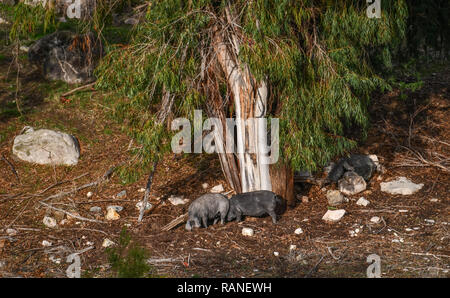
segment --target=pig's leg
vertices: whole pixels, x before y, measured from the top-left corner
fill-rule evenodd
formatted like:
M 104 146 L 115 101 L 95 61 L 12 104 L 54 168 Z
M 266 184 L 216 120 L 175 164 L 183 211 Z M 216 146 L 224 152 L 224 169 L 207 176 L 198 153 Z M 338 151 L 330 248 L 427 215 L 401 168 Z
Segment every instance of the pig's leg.
M 222 225 L 225 224 L 226 216 L 226 212 L 225 214 L 221 214 L 220 219 L 221 219 L 221 223 Z
M 202 221 L 205 228 L 209 227 L 208 226 L 208 222 L 207 224 L 208 219 L 207 216 L 202 216 Z
M 219 221 L 219 217 L 216 217 L 214 220 L 213 224 L 215 224 Z
M 236 218 L 237 222 L 241 222 L 242 220 L 242 214 L 240 210 L 237 210 L 236 213 Z
M 194 227 L 198 228 L 202 227 L 201 226 L 200 220 L 196 217 L 194 220 Z
M 272 210 L 273 211 L 268 211 L 269 214 L 272 218 L 273 223 L 276 224 L 277 222 L 277 217 L 276 213 Z

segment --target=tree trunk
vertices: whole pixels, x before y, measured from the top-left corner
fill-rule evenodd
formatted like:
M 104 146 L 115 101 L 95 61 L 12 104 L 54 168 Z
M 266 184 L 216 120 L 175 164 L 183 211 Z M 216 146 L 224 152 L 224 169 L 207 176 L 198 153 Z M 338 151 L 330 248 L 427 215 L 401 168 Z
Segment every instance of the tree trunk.
M 265 80 L 258 82 L 250 71 L 249 67 L 239 61 L 239 42 L 235 30 L 239 30 L 232 19 L 229 9 L 226 9 L 227 21 L 231 29 L 226 30 L 215 27 L 213 38 L 213 48 L 219 65 L 225 76 L 234 104 L 236 127 L 236 134 L 235 138 L 237 151 L 235 155 L 228 153 L 219 153 L 222 169 L 229 184 L 238 193 L 259 190 L 273 190 L 291 203 L 293 202 L 293 175 L 288 167 L 283 167 L 272 176 L 276 178 L 272 181 L 268 162 L 268 153 L 264 151 L 267 146 L 267 124 L 265 119 L 267 111 L 268 90 Z M 226 133 L 233 133 L 226 125 L 224 112 L 218 112 L 217 108 L 214 113 L 220 120 Z M 216 138 L 216 142 L 224 142 L 224 140 Z M 222 143 L 224 148 L 226 148 L 226 144 Z

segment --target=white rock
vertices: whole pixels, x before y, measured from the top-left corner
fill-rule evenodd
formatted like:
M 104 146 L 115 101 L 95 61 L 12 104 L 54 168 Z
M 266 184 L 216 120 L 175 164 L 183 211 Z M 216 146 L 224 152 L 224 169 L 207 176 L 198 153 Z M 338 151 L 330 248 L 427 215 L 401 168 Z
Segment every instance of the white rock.
M 408 211 L 409 210 L 401 209 L 399 210 L 398 211 L 398 212 L 403 213 L 407 213 Z
M 224 191 L 224 186 L 223 188 L 222 184 L 220 184 L 215 186 L 209 191 L 212 193 L 220 193 Z
M 140 210 L 143 204 L 143 201 L 140 201 L 135 205 L 138 210 Z M 143 209 L 148 210 L 152 208 L 152 204 L 149 202 L 147 202 L 145 208 Z
M 376 216 L 373 217 L 369 220 L 373 223 L 377 223 L 376 224 L 381 222 L 381 221 L 380 217 Z
M 117 220 L 121 217 L 120 216 L 116 211 L 115 209 L 111 208 L 110 207 L 107 211 L 107 213 L 105 217 L 106 220 Z
M 106 248 L 111 246 L 115 244 L 114 242 L 107 238 L 105 238 L 102 244 L 102 247 Z
M 386 192 L 390 194 L 394 194 L 409 195 L 413 194 L 419 190 L 425 185 L 423 184 L 416 184 L 411 181 L 405 177 L 398 177 L 398 178 L 392 181 L 388 182 L 384 182 L 380 183 L 381 191 Z
M 86 194 L 87 198 L 89 198 L 93 196 L 93 193 L 90 191 Z
M 290 245 L 289 250 L 292 251 L 296 250 L 297 248 L 297 246 L 295 245 Z
M 203 189 L 207 189 L 209 186 L 209 184 L 207 183 L 203 183 L 202 186 Z
M 298 228 L 293 232 L 298 235 L 303 233 L 303 232 L 302 228 Z
M 273 255 L 278 257 L 279 256 L 279 252 L 274 251 L 276 252 L 273 253 L 275 254 Z
M 168 199 L 172 204 L 173 205 L 181 205 L 185 204 L 190 200 L 186 199 L 183 199 L 183 196 L 177 196 L 171 195 Z
M 9 228 L 6 230 L 6 232 L 9 236 L 13 236 L 17 235 L 18 231 L 17 233 L 17 230 Z
M 361 206 L 365 206 L 369 205 L 370 202 L 363 197 L 361 197 L 361 199 L 360 197 L 356 203 L 357 205 Z
M 146 189 L 145 188 L 141 188 L 137 191 L 140 192 L 142 192 L 140 193 L 145 192 Z
M 43 240 L 42 242 L 42 246 L 47 247 L 51 246 L 52 244 L 52 243 L 46 240 Z
M 44 225 L 50 228 L 55 228 L 57 225 L 57 223 L 55 219 L 51 217 L 45 216 L 43 220 Z
M 410 232 L 414 230 L 410 228 L 405 228 L 405 231 Z
M 343 209 L 340 209 L 336 210 L 328 210 L 322 218 L 322 220 L 330 222 L 336 222 L 340 220 L 344 215 L 347 212 Z
M 46 129 L 35 130 L 30 127 L 26 127 L 22 130 L 23 133 L 15 137 L 12 150 L 14 155 L 20 159 L 29 162 L 40 164 L 67 165 L 69 166 L 77 164 L 80 154 L 80 150 L 78 141 L 74 136 L 64 133 Z
M 344 202 L 345 200 L 344 196 L 342 195 L 340 191 L 336 190 L 329 190 L 326 194 L 326 195 L 328 201 L 328 205 L 332 206 L 336 206 Z
M 367 185 L 364 179 L 364 178 L 353 172 L 346 172 L 343 177 L 343 178 L 338 181 L 338 185 L 339 189 L 340 192 L 346 195 L 353 195 L 361 192 L 365 190 L 366 190 Z
M 438 202 L 440 201 L 436 198 L 432 198 L 431 200 L 430 198 L 430 202 Z
M 250 228 L 245 228 L 245 226 L 242 230 L 242 235 L 247 236 L 253 236 L 254 234 L 254 230 Z
M 432 224 L 436 223 L 435 222 L 435 220 L 431 219 L 425 219 L 425 222 Z

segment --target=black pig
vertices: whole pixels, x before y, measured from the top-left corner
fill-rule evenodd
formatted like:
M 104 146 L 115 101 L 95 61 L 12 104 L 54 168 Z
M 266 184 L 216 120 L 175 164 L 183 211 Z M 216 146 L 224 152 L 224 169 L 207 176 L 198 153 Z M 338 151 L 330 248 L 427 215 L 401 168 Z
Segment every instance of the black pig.
M 273 223 L 277 223 L 277 216 L 275 210 L 277 206 L 281 206 L 283 202 L 282 198 L 278 196 L 274 193 L 270 191 L 263 190 L 259 191 L 256 191 L 238 194 L 231 197 L 230 202 L 230 206 L 227 218 L 228 222 L 236 218 L 237 218 L 237 221 L 241 221 L 243 216 L 261 216 L 265 214 L 269 214 L 272 218 Z

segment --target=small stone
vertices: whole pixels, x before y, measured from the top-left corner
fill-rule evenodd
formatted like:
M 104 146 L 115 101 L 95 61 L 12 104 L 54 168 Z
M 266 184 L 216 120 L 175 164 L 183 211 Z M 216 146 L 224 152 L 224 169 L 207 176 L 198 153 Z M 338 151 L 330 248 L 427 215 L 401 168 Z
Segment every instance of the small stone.
M 55 258 L 53 255 L 49 257 L 49 260 L 57 264 L 60 264 L 61 262 L 61 258 Z
M 91 198 L 93 195 L 94 194 L 90 191 L 86 194 L 87 198 Z
M 171 195 L 168 199 L 172 204 L 173 205 L 181 205 L 185 204 L 189 201 L 188 199 L 184 199 L 183 196 L 177 196 Z
M 6 20 L 0 17 L 0 24 L 8 24 L 10 23 Z
M 107 213 L 105 217 L 106 220 L 118 220 L 120 217 L 120 215 L 116 212 L 117 211 L 111 208 L 110 207 L 107 211 Z
M 106 207 L 108 208 L 106 209 L 113 209 L 117 212 L 121 212 L 123 209 L 123 207 L 118 205 L 110 205 Z
M 212 193 L 220 193 L 224 191 L 224 186 L 223 188 L 222 184 L 220 184 L 215 186 L 209 191 Z
M 203 189 L 207 189 L 209 186 L 209 184 L 207 183 L 203 183 L 202 186 Z
M 9 236 L 13 236 L 17 235 L 18 231 L 17 233 L 17 230 L 9 228 L 6 230 L 6 232 Z
M 297 248 L 297 246 L 295 245 L 290 245 L 289 250 L 292 251 L 296 250 Z
M 133 25 L 135 25 L 139 23 L 139 20 L 135 18 L 128 18 L 124 20 L 124 24 Z
M 105 239 L 104 240 L 102 244 L 102 247 L 106 248 L 111 246 L 115 244 L 114 242 L 107 238 Z
M 135 205 L 138 210 L 140 210 L 143 205 L 143 201 L 140 201 Z M 145 207 L 144 210 L 148 210 L 152 208 L 152 204 L 149 202 L 147 202 Z
M 141 188 L 137 191 L 140 192 L 142 192 L 140 193 L 145 192 L 146 189 L 145 188 Z
M 117 194 L 116 194 L 115 198 L 121 199 L 119 198 L 124 198 L 128 195 L 127 194 L 126 190 L 124 190 L 122 191 Z
M 253 236 L 254 234 L 254 230 L 250 228 L 243 228 L 242 231 L 242 235 L 247 236 Z
M 430 198 L 430 202 L 438 202 L 440 201 L 436 198 L 432 198 L 431 200 Z
M 28 52 L 29 51 L 29 47 L 27 46 L 22 45 L 21 47 L 20 45 L 20 50 L 24 52 Z
M 365 206 L 369 205 L 370 202 L 363 197 L 362 197 L 355 203 L 360 206 Z
M 43 220 L 44 225 L 50 228 L 55 228 L 57 225 L 57 223 L 55 219 L 51 217 L 45 216 Z
M 276 252 L 275 250 L 274 255 L 274 256 L 278 257 L 279 256 L 279 252 Z
M 346 195 L 353 195 L 361 192 L 367 189 L 367 185 L 363 177 L 360 176 L 356 173 L 351 171 L 345 173 L 342 179 L 341 178 L 338 182 L 339 191 L 342 193 Z
M 414 230 L 410 228 L 405 228 L 405 231 L 410 232 Z
M 101 207 L 97 206 L 94 206 L 90 208 L 90 212 L 97 213 L 101 212 L 102 208 L 101 210 Z
M 369 220 L 373 223 L 376 223 L 377 224 L 381 222 L 381 221 L 380 217 L 376 216 L 373 217 Z
M 398 178 L 392 181 L 388 182 L 384 182 L 380 183 L 381 191 L 386 192 L 390 194 L 394 194 L 409 195 L 413 194 L 419 190 L 425 185 L 423 184 L 416 184 L 411 181 L 405 177 L 398 177 Z
M 64 218 L 66 214 L 64 212 L 55 210 L 53 213 L 53 215 L 56 221 L 58 222 L 64 219 Z
M 46 240 L 43 240 L 42 242 L 42 246 L 47 247 L 51 246 L 52 244 L 52 243 Z
M 302 195 L 301 200 L 303 203 L 308 203 L 309 202 L 309 198 L 307 196 L 303 196 Z
M 409 210 L 401 209 L 399 210 L 398 211 L 398 212 L 403 213 L 407 213 L 408 211 Z
M 425 222 L 432 224 L 433 224 L 436 222 L 432 219 L 425 219 Z
M 298 235 L 303 233 L 303 232 L 302 228 L 298 228 L 293 232 Z
M 322 220 L 329 222 L 336 222 L 340 220 L 344 215 L 347 212 L 343 209 L 340 209 L 336 210 L 328 210 L 322 218 Z
M 336 206 L 344 202 L 345 201 L 344 197 L 339 190 L 329 190 L 326 195 L 328 202 L 329 205 L 332 206 Z

